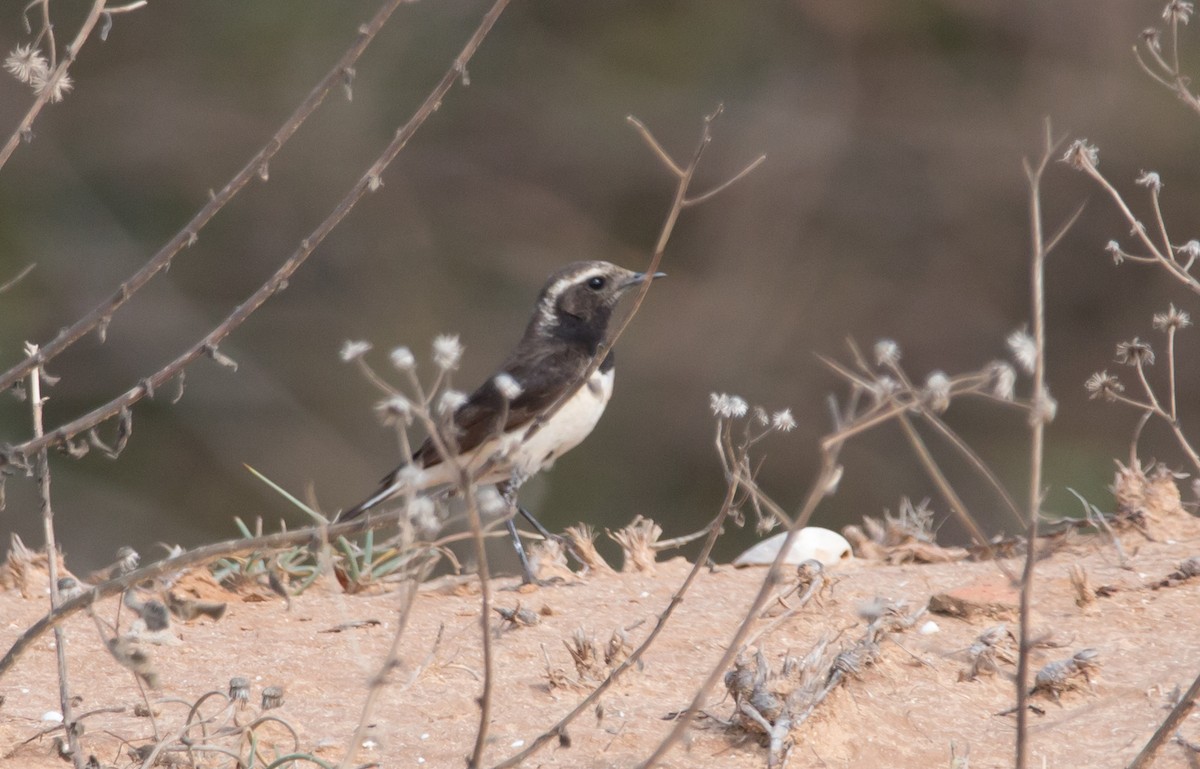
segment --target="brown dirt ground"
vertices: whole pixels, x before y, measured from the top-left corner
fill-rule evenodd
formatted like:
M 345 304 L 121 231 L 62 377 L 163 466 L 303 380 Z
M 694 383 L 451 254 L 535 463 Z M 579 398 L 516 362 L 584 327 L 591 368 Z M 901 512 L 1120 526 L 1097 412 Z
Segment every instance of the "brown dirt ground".
M 1077 538 L 1039 565 L 1035 599 L 1035 632 L 1049 634 L 1063 646 L 1036 650 L 1033 669 L 1089 646 L 1098 649 L 1103 667 L 1093 687 L 1065 693 L 1060 704 L 1039 696 L 1040 714 L 1031 714 L 1031 767 L 1113 767 L 1126 765 L 1156 729 L 1175 686 L 1187 686 L 1200 668 L 1196 630 L 1200 607 L 1200 578 L 1153 590 L 1182 559 L 1200 553 L 1200 521 L 1189 518 L 1155 530 L 1159 542 L 1132 533 L 1123 537 L 1132 568 L 1120 568 L 1114 547 L 1097 539 Z M 158 723 L 164 732 L 180 727 L 189 703 L 239 675 L 252 679 L 252 713 L 264 686 L 285 686 L 285 704 L 273 712 L 296 728 L 301 748 L 331 761 L 339 758 L 360 713 L 371 676 L 392 642 L 399 602 L 397 594 L 353 595 L 318 585 L 292 601 L 234 601 L 221 622 L 203 619 L 176 628 L 182 644 L 150 647 L 162 679 Z M 952 746 L 975 769 L 1012 766 L 1014 716 L 997 715 L 1013 706 L 1012 666 L 973 682 L 958 681 L 968 645 L 997 619 L 932 617 L 941 631 L 923 635 L 914 628 L 882 643 L 880 662 L 833 692 L 812 718 L 795 730 L 790 767 L 950 767 Z M 580 627 L 605 642 L 615 628 L 626 627 L 635 645 L 645 636 L 690 567 L 681 558 L 658 564 L 657 574 L 593 574 L 556 586 L 514 593 L 512 580 L 497 580 L 496 604 L 542 612 L 540 623 L 495 634 L 496 697 L 486 758 L 490 765 L 516 752 L 580 701 L 586 688 L 550 688 L 546 663 L 570 677 L 577 675 L 563 643 Z M 763 578 L 763 570 L 705 569 L 639 669 L 633 670 L 603 698 L 603 719 L 589 712 L 570 727 L 571 747 L 547 746 L 525 764 L 534 767 L 628 767 L 645 757 L 671 727 L 663 716 L 684 707 L 737 625 Z M 359 751 L 356 760 L 388 766 L 463 767 L 477 728 L 481 670 L 477 595 L 422 591 L 400 646 L 400 660 L 373 712 L 372 745 Z M 773 665 L 789 652 L 802 657 L 822 635 L 839 636 L 832 647 L 850 643 L 864 628 L 855 608 L 877 596 L 925 604 L 933 594 L 965 586 L 995 584 L 997 564 L 968 562 L 896 566 L 858 560 L 837 567 L 831 591 L 758 642 Z M 152 736 L 149 720 L 132 715 L 141 698 L 129 672 L 119 667 L 101 646 L 92 620 L 81 614 L 67 621 L 72 680 L 80 711 L 122 706 L 125 711 L 88 717 L 84 748 L 105 763 L 128 766 L 122 743 L 145 744 Z M 37 739 L 43 713 L 58 709 L 52 635 L 41 638 L 0 682 L 0 767 L 62 767 L 47 737 Z M 765 767 L 767 753 L 761 743 L 709 718 L 701 718 L 663 765 L 674 767 Z M 28 600 L 12 589 L 0 594 L 0 646 L 4 649 L 45 610 L 45 600 Z M 1093 585 L 1118 588 L 1085 610 L 1076 606 L 1067 571 L 1073 563 L 1085 567 Z M 1156 767 L 1188 766 L 1183 747 L 1165 745 Z M 722 688 L 710 696 L 707 712 L 726 720 L 733 709 Z M 1200 718 L 1193 714 L 1180 731 L 1193 742 L 1200 741 Z M 324 633 L 342 623 L 369 619 L 380 624 Z M 100 616 L 115 617 L 115 601 L 102 604 Z

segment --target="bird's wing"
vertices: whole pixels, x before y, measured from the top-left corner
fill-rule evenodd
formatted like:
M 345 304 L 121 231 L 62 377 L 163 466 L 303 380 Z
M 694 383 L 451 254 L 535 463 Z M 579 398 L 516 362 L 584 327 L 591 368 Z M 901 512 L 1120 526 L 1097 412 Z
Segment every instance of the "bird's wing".
M 515 354 L 504 362 L 497 374 L 508 373 L 521 387 L 523 392 L 509 403 L 503 431 L 509 431 L 528 424 L 553 405 L 571 388 L 575 386 L 590 364 L 590 358 L 571 349 L 558 349 L 531 356 Z M 475 390 L 455 413 L 454 421 L 457 432 L 457 448 L 460 453 L 470 452 L 499 431 L 499 419 L 504 412 L 502 397 L 492 376 Z M 357 516 L 394 495 L 398 489 L 399 472 L 406 465 L 401 465 L 383 478 L 375 494 L 341 514 L 338 520 L 346 520 Z M 427 438 L 413 453 L 412 463 L 425 469 L 444 461 L 431 439 Z M 606 371 L 612 368 L 614 360 L 611 351 L 599 369 Z M 574 371 L 574 377 L 564 377 L 566 371 Z
M 458 453 L 470 452 L 490 438 L 528 424 L 557 402 L 564 393 L 574 386 L 587 368 L 590 361 L 573 350 L 557 349 L 538 355 L 514 357 L 506 361 L 497 374 L 506 373 L 520 385 L 522 392 L 508 404 L 507 415 L 501 428 L 500 419 L 505 415 L 504 400 L 495 384 L 495 376 L 491 377 L 472 393 L 454 415 Z M 442 457 L 428 437 L 414 453 L 413 460 L 423 468 L 441 463 Z

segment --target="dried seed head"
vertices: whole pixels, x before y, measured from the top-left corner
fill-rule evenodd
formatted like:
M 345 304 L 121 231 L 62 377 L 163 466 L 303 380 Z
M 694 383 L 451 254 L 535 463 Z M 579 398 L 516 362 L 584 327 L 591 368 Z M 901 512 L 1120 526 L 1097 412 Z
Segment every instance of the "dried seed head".
M 1184 311 L 1177 310 L 1172 303 L 1169 307 L 1168 311 L 1164 313 L 1158 313 L 1153 316 L 1153 326 L 1158 330 L 1165 331 L 1182 329 L 1191 325 L 1190 315 Z
M 49 64 L 39 49 L 29 45 L 17 45 L 6 59 L 5 68 L 10 74 L 22 83 L 32 84 L 36 77 L 44 81 L 49 72 Z
M 486 486 L 478 489 L 476 493 L 476 500 L 480 513 L 486 516 L 500 516 L 509 511 L 509 504 L 501 493 L 493 486 Z
M 937 413 L 945 412 L 950 404 L 950 379 L 944 372 L 934 371 L 928 376 L 923 395 L 930 408 Z
M 433 342 L 433 360 L 438 367 L 445 371 L 457 369 L 463 353 L 463 348 L 457 335 L 438 335 Z
M 900 388 L 899 383 L 891 377 L 885 375 L 877 378 L 872 382 L 870 392 L 874 401 L 878 405 L 888 400 L 898 392 Z
M 1010 350 L 1017 364 L 1028 374 L 1033 374 L 1037 360 L 1037 348 L 1035 340 L 1023 327 L 1011 333 L 1006 340 Z
M 375 408 L 382 422 L 387 425 L 406 424 L 411 424 L 413 406 L 410 400 L 402 395 L 396 394 L 377 403 Z
M 771 418 L 772 429 L 782 432 L 789 432 L 796 428 L 796 422 L 789 408 L 775 412 Z
M 263 689 L 262 694 L 262 710 L 268 710 L 273 709 L 283 706 L 284 690 L 282 686 L 268 686 Z
M 241 704 L 249 702 L 250 686 L 250 682 L 247 677 L 232 677 L 229 682 L 228 696 L 231 701 Z
M 414 369 L 416 365 L 415 357 L 410 348 L 406 346 L 400 346 L 393 349 L 389 355 L 392 364 L 397 370 L 404 371 L 408 371 Z
M 348 340 L 344 342 L 339 354 L 343 362 L 351 362 L 360 358 L 373 348 L 369 342 Z
M 1122 342 L 1117 345 L 1116 354 L 1116 362 L 1132 366 L 1154 365 L 1155 355 L 1150 345 L 1135 337 L 1133 340 Z
M 1200 241 L 1194 239 L 1188 241 L 1183 245 L 1176 248 L 1177 254 L 1187 257 L 1190 262 L 1200 257 Z
M 988 374 L 993 396 L 1006 401 L 1013 401 L 1015 397 L 1016 371 L 1014 367 L 1005 361 L 993 361 L 988 368 Z
M 409 520 L 419 532 L 428 533 L 436 532 L 440 527 L 434 501 L 425 496 L 418 496 L 412 502 L 408 509 Z
M 716 416 L 728 418 L 740 418 L 746 415 L 748 408 L 746 401 L 738 396 L 721 393 L 711 393 L 710 398 L 710 408 Z
M 1156 193 L 1161 191 L 1163 184 L 1160 176 L 1157 172 L 1151 171 L 1142 171 L 1135 181 L 1136 184 L 1147 187 Z
M 1040 396 L 1035 398 L 1033 405 L 1033 409 L 1030 415 L 1030 423 L 1033 424 L 1038 421 L 1047 424 L 1053 421 L 1057 413 L 1058 403 L 1056 399 L 1050 394 L 1048 386 L 1043 386 Z
M 54 72 L 40 73 L 34 73 L 31 78 L 30 84 L 38 95 L 49 90 L 49 103 L 59 103 L 74 87 L 73 81 L 67 73 L 63 72 L 54 80 Z
M 507 400 L 512 401 L 518 398 L 522 394 L 523 389 L 513 376 L 507 373 L 500 373 L 494 377 L 494 383 L 501 396 Z
M 424 482 L 426 478 L 426 471 L 422 468 L 410 463 L 398 469 L 396 473 L 396 480 L 399 485 L 406 489 L 415 489 L 420 487 Z
M 1076 139 L 1068 148 L 1062 158 L 1063 162 L 1078 170 L 1098 167 L 1098 150 L 1095 146 L 1088 143 L 1086 139 Z
M 1118 378 L 1109 374 L 1106 370 L 1093 374 L 1085 383 L 1085 388 L 1092 399 L 1103 396 L 1107 401 L 1115 401 L 1125 388 Z
M 874 344 L 874 356 L 876 365 L 886 367 L 891 367 L 897 364 L 901 357 L 901 352 L 899 346 L 894 340 L 888 339 L 881 339 Z
M 467 402 L 467 395 L 459 390 L 449 389 L 442 393 L 439 399 L 438 408 L 439 414 L 445 415 L 452 414 Z
M 1170 0 L 1165 7 L 1162 14 L 1163 19 L 1173 24 L 1178 23 L 1186 25 L 1194 11 L 1194 3 L 1183 0 Z
M 1105 251 L 1109 253 L 1115 265 L 1119 265 L 1123 263 L 1126 255 L 1121 248 L 1119 243 L 1115 240 L 1109 240 L 1105 247 Z

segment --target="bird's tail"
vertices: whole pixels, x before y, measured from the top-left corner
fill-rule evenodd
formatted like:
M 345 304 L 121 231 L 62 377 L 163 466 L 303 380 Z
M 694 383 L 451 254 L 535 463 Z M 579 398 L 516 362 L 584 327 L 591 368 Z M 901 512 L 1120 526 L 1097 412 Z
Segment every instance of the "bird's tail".
M 357 517 L 383 502 L 393 497 L 400 490 L 400 485 L 393 476 L 389 476 L 375 494 L 363 501 L 340 513 L 335 522 L 346 521 Z

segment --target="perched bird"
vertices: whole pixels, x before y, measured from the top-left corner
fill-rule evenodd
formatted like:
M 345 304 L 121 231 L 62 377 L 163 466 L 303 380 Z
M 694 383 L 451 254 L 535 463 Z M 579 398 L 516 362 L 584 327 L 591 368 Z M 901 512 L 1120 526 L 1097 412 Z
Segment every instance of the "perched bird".
M 538 297 L 524 335 L 493 376 L 480 385 L 453 414 L 452 425 L 458 461 L 479 485 L 494 484 L 508 503 L 516 507 L 544 536 L 550 534 L 528 511 L 516 505 L 516 493 L 522 483 L 581 442 L 595 427 L 612 395 L 615 359 L 611 351 L 586 381 L 582 381 L 607 336 L 612 314 L 622 294 L 648 280 L 664 276 L 663 272 L 648 276 L 602 261 L 581 261 L 566 266 L 550 276 Z M 435 492 L 454 488 L 459 479 L 454 463 L 445 462 L 433 440 L 428 437 L 414 452 L 411 459 L 384 478 L 379 489 L 367 499 L 342 513 L 338 520 L 351 519 L 388 500 L 405 494 Z M 527 583 L 535 580 L 511 516 L 507 523 Z

